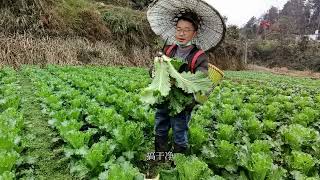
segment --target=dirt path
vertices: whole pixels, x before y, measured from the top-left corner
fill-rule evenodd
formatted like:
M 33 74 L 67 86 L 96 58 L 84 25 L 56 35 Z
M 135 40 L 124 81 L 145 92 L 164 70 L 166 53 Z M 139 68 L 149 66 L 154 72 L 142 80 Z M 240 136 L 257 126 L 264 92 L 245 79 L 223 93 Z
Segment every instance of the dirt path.
M 52 147 L 52 140 L 55 136 L 54 133 L 50 127 L 48 127 L 48 117 L 44 114 L 41 111 L 40 103 L 36 100 L 32 83 L 28 77 L 22 73 L 20 73 L 20 82 L 22 87 L 21 90 L 24 97 L 22 104 L 22 111 L 24 115 L 26 126 L 24 133 L 26 137 L 25 145 L 27 150 L 22 155 L 31 159 L 35 159 L 31 166 L 27 167 L 30 169 L 25 169 L 20 173 L 21 179 L 43 179 L 66 180 L 75 179 L 69 173 L 68 163 L 64 158 L 63 152 L 61 147 Z

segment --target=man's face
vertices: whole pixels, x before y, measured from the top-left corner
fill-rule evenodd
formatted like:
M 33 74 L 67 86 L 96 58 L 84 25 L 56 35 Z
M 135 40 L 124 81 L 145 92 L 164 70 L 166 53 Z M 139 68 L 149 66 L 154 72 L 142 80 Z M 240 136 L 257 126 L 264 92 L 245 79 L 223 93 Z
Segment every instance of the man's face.
M 176 32 L 175 37 L 177 42 L 179 42 L 181 44 L 186 44 L 190 41 L 196 36 L 196 32 L 194 27 L 192 23 L 188 21 L 184 20 L 179 20 L 176 27 Z

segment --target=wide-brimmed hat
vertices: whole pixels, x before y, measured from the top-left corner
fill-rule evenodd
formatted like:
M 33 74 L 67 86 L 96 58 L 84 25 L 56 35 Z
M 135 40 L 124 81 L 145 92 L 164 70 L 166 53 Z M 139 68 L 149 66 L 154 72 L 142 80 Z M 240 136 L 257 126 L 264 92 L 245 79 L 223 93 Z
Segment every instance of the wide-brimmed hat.
M 207 3 L 201 0 L 156 0 L 149 6 L 147 14 L 147 18 L 152 29 L 156 34 L 161 36 L 163 39 L 168 40 L 168 43 L 171 44 L 175 43 L 175 30 L 177 21 L 184 16 L 188 19 L 192 18 L 192 20 L 198 27 L 197 36 L 193 39 L 193 43 L 197 45 L 200 48 L 205 51 L 209 49 L 218 45 L 223 39 L 225 34 L 226 28 L 223 19 L 217 10 L 211 6 Z

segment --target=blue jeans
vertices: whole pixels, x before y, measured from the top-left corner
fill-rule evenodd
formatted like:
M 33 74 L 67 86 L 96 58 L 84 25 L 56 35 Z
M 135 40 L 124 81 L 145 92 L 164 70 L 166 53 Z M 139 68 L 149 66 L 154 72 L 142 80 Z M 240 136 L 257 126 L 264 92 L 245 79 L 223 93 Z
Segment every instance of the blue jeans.
M 188 143 L 188 124 L 190 120 L 191 116 L 191 112 L 189 111 L 183 111 L 175 116 L 174 117 L 170 117 L 168 107 L 159 107 L 156 112 L 155 117 L 155 132 L 157 136 L 161 136 L 164 137 L 168 136 L 169 129 L 172 128 L 174 137 L 174 143 L 178 145 L 183 147 L 187 147 Z

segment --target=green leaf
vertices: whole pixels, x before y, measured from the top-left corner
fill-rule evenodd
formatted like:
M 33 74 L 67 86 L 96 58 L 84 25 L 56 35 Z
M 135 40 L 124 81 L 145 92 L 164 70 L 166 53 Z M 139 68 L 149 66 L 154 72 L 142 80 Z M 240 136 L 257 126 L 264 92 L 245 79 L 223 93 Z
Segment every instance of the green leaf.
M 253 180 L 264 180 L 268 172 L 272 167 L 272 160 L 271 156 L 266 154 L 267 153 L 253 153 L 252 155 L 251 153 L 250 162 L 248 168 L 250 172 L 249 173 Z
M 190 105 L 192 102 L 193 98 L 190 94 L 189 96 L 185 94 L 184 93 L 181 89 L 174 87 L 172 87 L 172 91 L 171 89 L 169 96 L 167 98 L 169 102 L 169 106 L 170 114 L 168 115 L 173 116 L 174 116 L 178 114 L 184 110 L 186 106 Z
M 280 130 L 281 134 L 285 141 L 285 143 L 289 144 L 291 148 L 291 149 L 296 150 L 300 150 L 300 149 L 303 145 L 307 145 L 311 146 L 319 137 L 319 135 L 314 129 L 310 128 L 303 127 L 302 125 L 298 124 L 292 124 L 288 126 L 282 126 L 282 128 Z
M 283 168 L 276 165 L 272 165 L 272 167 L 269 174 L 268 175 L 267 180 L 273 180 L 275 179 L 280 180 L 285 179 L 287 170 L 286 170 Z
M 115 148 L 115 146 L 112 141 L 108 141 L 106 142 L 99 142 L 92 145 L 88 152 L 84 157 L 84 158 L 86 162 L 90 167 L 91 169 L 95 169 L 96 167 L 101 166 L 103 162 L 105 162 L 106 157 L 112 153 Z
M 15 148 L 16 146 L 14 142 L 15 135 L 14 135 L 10 133 L 5 135 L 3 134 L 4 135 L 0 135 L 0 150 L 5 150 L 9 151 Z
M 210 89 L 212 86 L 212 82 L 208 79 L 207 75 L 199 71 L 194 74 L 190 73 L 192 72 L 187 72 L 179 73 L 169 61 L 168 63 L 169 67 L 168 69 L 171 77 L 173 77 L 176 81 L 175 85 L 183 90 L 187 93 L 192 93 L 201 92 L 205 93 L 210 90 Z
M 217 156 L 218 157 L 214 158 L 216 163 L 220 166 L 224 167 L 229 169 L 229 171 L 233 171 L 237 169 L 236 168 L 234 165 L 236 164 L 236 156 L 238 149 L 234 144 L 224 140 L 222 140 L 216 143 L 217 149 Z
M 141 146 L 144 142 L 144 137 L 141 125 L 137 123 L 132 122 L 128 122 L 124 124 L 123 124 L 115 129 L 113 131 L 113 135 L 116 141 L 120 146 L 122 149 L 122 151 L 137 151 Z
M 156 59 L 155 62 L 155 77 L 154 77 L 152 82 L 147 89 L 149 90 L 158 91 L 159 91 L 162 96 L 166 96 L 169 94 L 171 85 L 168 70 L 168 63 L 164 62 L 160 62 L 160 61 Z
M 196 157 L 195 156 L 187 157 L 181 154 L 176 154 L 174 157 L 174 161 L 176 165 L 176 169 L 177 169 L 179 175 L 179 179 L 184 180 L 190 180 L 209 179 L 213 174 L 213 172 L 209 169 L 207 164 Z
M 151 89 L 148 88 L 144 89 L 141 93 L 141 98 L 140 98 L 142 102 L 148 104 L 152 105 L 156 103 L 157 101 L 157 100 L 154 95 L 154 91 Z
M 62 135 L 65 140 L 72 145 L 72 147 L 76 149 L 80 149 L 82 147 L 87 146 L 90 139 L 92 135 L 92 133 L 90 132 L 85 132 L 72 130 L 62 134 Z
M 300 151 L 296 151 L 294 150 L 288 158 L 288 164 L 293 170 L 297 170 L 303 172 L 304 174 L 308 174 L 311 169 L 317 164 L 311 155 Z
M 197 124 L 192 124 L 190 127 L 190 143 L 193 148 L 193 149 L 197 150 L 201 149 L 204 143 L 208 141 L 209 134 L 201 125 Z
M 173 66 L 174 66 L 177 71 L 179 71 L 180 67 L 184 64 L 185 64 L 185 61 L 179 58 L 172 58 L 172 60 L 170 61 Z
M 19 154 L 14 151 L 9 152 L 7 151 L 0 151 L 0 174 L 1 174 L 7 171 L 11 171 L 14 166 L 15 165 L 17 160 L 19 156 Z
M 218 124 L 218 128 L 217 135 L 218 139 L 223 140 L 232 141 L 235 136 L 236 132 L 236 130 L 234 126 L 220 123 Z
M 120 164 L 115 164 L 111 165 L 109 170 L 107 172 L 107 177 L 105 177 L 105 179 L 112 180 L 135 180 L 135 179 L 139 180 L 143 180 L 144 179 L 142 174 L 140 173 L 138 169 L 133 167 L 129 162 L 126 161 Z
M 162 169 L 159 174 L 160 174 L 159 179 L 162 180 L 178 180 L 178 171 L 175 169 L 168 170 Z
M 255 140 L 253 144 L 251 144 L 251 150 L 254 154 L 255 153 L 263 152 L 271 155 L 271 150 L 270 152 L 271 147 L 270 142 L 266 140 Z
M 62 122 L 60 123 L 62 124 L 56 125 L 56 126 L 59 131 L 61 134 L 65 134 L 66 132 L 74 130 L 75 131 L 79 131 L 82 126 L 83 126 L 83 122 L 82 121 L 78 122 L 77 120 L 73 119 L 71 120 L 66 120 Z
M 85 176 L 86 178 L 88 173 L 89 175 L 90 170 L 86 165 L 84 162 L 85 161 L 71 161 L 70 166 L 70 173 L 76 176 L 76 179 L 85 179 Z
M 209 180 L 226 180 L 226 179 L 220 176 L 216 175 L 214 176 L 209 178 Z
M 4 173 L 0 174 L 0 180 L 14 180 L 15 178 L 15 176 L 13 172 L 5 171 Z

